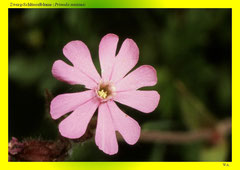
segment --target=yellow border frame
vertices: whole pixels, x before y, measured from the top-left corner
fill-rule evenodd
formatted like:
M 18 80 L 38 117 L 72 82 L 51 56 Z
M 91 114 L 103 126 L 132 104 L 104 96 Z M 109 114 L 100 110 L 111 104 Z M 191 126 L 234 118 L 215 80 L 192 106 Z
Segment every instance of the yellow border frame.
M 1 71 L 1 81 L 0 85 L 1 93 L 1 120 L 0 118 L 1 144 L 1 165 L 3 169 L 34 169 L 38 170 L 43 168 L 48 169 L 69 169 L 73 170 L 78 169 L 100 169 L 109 170 L 113 168 L 118 169 L 147 169 L 151 168 L 156 169 L 196 169 L 218 169 L 235 168 L 239 169 L 239 165 L 238 162 L 239 158 L 238 154 L 240 150 L 239 143 L 238 145 L 239 138 L 236 134 L 240 129 L 238 123 L 240 115 L 239 116 L 240 109 L 237 107 L 240 94 L 238 88 L 240 85 L 238 75 L 240 72 L 238 67 L 240 58 L 239 44 L 238 41 L 240 38 L 240 24 L 239 20 L 240 16 L 240 10 L 238 0 L 203 0 L 199 1 L 187 0 L 145 0 L 132 1 L 128 0 L 78 0 L 69 0 L 64 2 L 74 3 L 83 3 L 86 5 L 78 8 L 232 8 L 232 83 L 232 116 L 233 132 L 232 151 L 232 162 L 227 162 L 228 166 L 224 166 L 222 162 L 178 162 L 174 163 L 166 162 L 78 162 L 46 162 L 42 163 L 36 162 L 31 162 L 27 163 L 23 162 L 8 162 L 8 154 L 7 156 L 8 148 L 8 94 L 8 8 L 12 8 L 9 3 L 22 3 L 26 2 L 39 3 L 46 3 L 63 2 L 62 0 L 11 0 L 7 1 L 2 1 L 1 10 L 1 51 L 2 53 L 0 65 Z M 60 7 L 51 7 L 55 9 Z M 29 9 L 33 7 L 25 7 Z

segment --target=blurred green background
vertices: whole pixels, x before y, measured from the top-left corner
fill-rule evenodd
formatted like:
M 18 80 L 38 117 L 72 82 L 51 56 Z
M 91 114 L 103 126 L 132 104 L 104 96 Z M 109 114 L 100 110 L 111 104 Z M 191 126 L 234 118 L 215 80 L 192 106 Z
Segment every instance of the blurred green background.
M 63 46 L 71 40 L 82 40 L 89 48 L 98 71 L 100 72 L 98 57 L 98 46 L 101 39 L 107 33 L 117 34 L 120 38 L 120 45 L 125 38 L 132 38 L 137 44 L 140 50 L 140 58 L 137 66 L 148 64 L 156 68 L 158 76 L 157 86 L 144 89 L 155 89 L 160 93 L 161 99 L 158 108 L 152 113 L 147 115 L 125 106 L 119 104 L 121 109 L 139 122 L 143 130 L 176 131 L 188 131 L 200 129 L 206 127 L 210 127 L 220 120 L 231 117 L 232 112 L 231 105 L 231 9 L 60 9 L 9 9 L 9 138 L 14 136 L 20 139 L 29 138 L 56 139 L 58 135 L 57 123 L 50 118 L 45 99 L 45 89 L 47 89 L 55 96 L 62 93 L 80 91 L 84 88 L 80 86 L 72 86 L 56 80 L 51 73 L 51 68 L 54 61 L 60 59 L 67 61 L 62 53 Z M 93 140 L 74 145 L 69 158 L 66 160 L 73 161 L 231 161 L 231 133 L 219 144 L 211 145 L 206 142 L 195 142 L 186 144 L 150 143 L 139 142 L 132 147 L 124 142 L 119 142 L 119 153 L 113 156 L 108 156 L 98 149 Z

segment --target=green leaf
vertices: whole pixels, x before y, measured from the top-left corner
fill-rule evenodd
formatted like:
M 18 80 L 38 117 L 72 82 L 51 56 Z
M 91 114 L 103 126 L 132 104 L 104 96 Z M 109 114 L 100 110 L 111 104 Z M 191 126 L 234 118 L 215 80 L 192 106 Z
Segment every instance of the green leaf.
M 227 139 L 223 139 L 223 140 L 216 144 L 217 145 L 209 146 L 205 146 L 201 151 L 200 157 L 200 161 L 226 161 L 227 159 L 227 158 L 229 151 L 229 146 L 227 141 L 225 140 Z
M 190 129 L 194 130 L 199 129 L 203 127 L 209 127 L 214 126 L 216 121 L 215 118 L 202 102 L 196 97 L 188 91 L 188 90 L 184 85 L 183 83 L 179 81 L 176 85 L 177 88 L 179 92 L 179 100 L 182 116 L 184 122 L 186 126 Z

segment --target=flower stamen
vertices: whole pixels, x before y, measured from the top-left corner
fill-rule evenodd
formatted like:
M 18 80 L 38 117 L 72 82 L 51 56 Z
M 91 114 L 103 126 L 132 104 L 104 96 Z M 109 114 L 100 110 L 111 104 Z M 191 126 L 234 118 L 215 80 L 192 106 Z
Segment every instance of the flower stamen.
M 108 98 L 107 97 L 107 91 L 104 91 L 103 89 L 101 90 L 100 90 L 97 92 L 99 97 L 103 98 L 104 99 Z
M 96 88 L 96 93 L 98 98 L 103 102 L 108 101 L 106 100 L 112 99 L 115 94 L 115 88 L 111 82 L 105 82 L 101 81 Z

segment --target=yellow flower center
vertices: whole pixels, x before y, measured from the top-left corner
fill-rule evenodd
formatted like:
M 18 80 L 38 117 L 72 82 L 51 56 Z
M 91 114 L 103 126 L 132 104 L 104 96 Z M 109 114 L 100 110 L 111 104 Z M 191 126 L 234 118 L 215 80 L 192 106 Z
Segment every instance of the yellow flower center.
M 108 95 L 107 92 L 108 91 L 106 91 L 102 89 L 102 90 L 97 91 L 99 97 L 103 98 L 101 99 L 106 99 Z
M 115 89 L 114 85 L 110 82 L 106 82 L 100 81 L 100 82 L 96 88 L 96 91 L 95 91 L 98 98 L 99 98 L 101 102 L 105 102 L 109 100 L 110 99 L 112 99 L 115 94 Z

